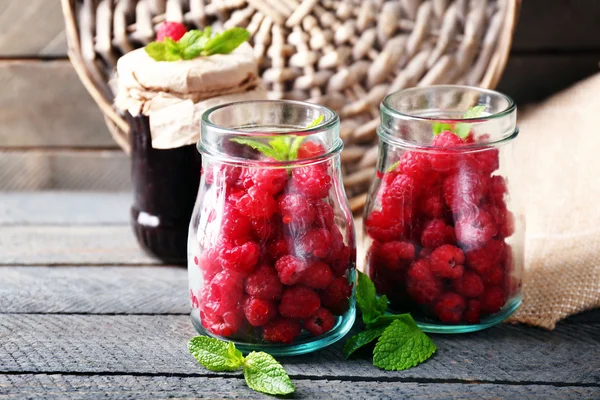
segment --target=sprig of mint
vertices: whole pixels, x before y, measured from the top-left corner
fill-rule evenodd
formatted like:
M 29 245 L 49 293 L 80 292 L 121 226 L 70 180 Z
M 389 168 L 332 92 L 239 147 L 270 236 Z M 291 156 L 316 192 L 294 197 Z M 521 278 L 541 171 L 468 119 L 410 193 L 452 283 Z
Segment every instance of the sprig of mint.
M 358 271 L 357 303 L 362 313 L 362 317 L 367 329 L 349 339 L 344 346 L 344 355 L 347 359 L 358 349 L 378 339 L 373 352 L 373 365 L 388 370 L 404 370 L 415 366 L 427 360 L 436 351 L 436 347 L 432 340 L 419 329 L 410 314 L 386 315 L 387 301 L 386 296 L 377 297 L 374 285 L 367 275 Z
M 242 368 L 247 385 L 252 389 L 259 392 L 275 395 L 286 395 L 294 392 L 295 388 L 283 367 L 269 354 L 262 352 L 251 352 L 245 358 L 232 342 L 227 342 L 204 336 L 197 336 L 188 341 L 188 349 L 198 362 L 209 370 L 220 372 L 226 371 L 233 372 Z
M 471 129 L 471 124 L 465 123 L 450 124 L 441 122 L 437 122 L 432 125 L 432 130 L 434 137 L 445 131 L 450 131 L 458 136 L 463 139 L 467 137 Z M 464 119 L 478 118 L 485 110 L 487 106 L 481 105 L 476 105 L 478 106 L 471 107 L 463 116 Z
M 286 135 L 278 135 L 280 136 L 275 136 L 266 144 L 257 140 L 246 138 L 237 138 L 229 139 L 233 142 L 249 146 L 254 149 L 257 150 L 266 156 L 279 161 L 287 161 L 296 160 L 298 156 L 298 150 L 306 136 Z M 325 116 L 321 115 L 308 125 L 305 129 L 309 129 L 319 125 L 323 120 Z
M 249 38 L 250 34 L 247 30 L 243 28 L 235 27 L 219 33 L 213 36 L 211 27 L 207 27 L 203 31 L 199 30 L 191 30 L 185 33 L 177 42 L 167 36 L 163 41 L 149 43 L 145 48 L 148 55 L 157 61 L 166 61 L 189 60 L 193 59 L 199 56 L 209 56 L 215 54 L 226 54 L 230 53 Z

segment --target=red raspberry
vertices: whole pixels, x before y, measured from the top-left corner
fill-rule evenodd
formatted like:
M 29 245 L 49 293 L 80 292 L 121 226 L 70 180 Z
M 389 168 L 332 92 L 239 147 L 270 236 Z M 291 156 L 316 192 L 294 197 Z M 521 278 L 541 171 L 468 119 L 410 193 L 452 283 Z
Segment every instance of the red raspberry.
M 444 221 L 445 220 L 439 219 L 433 219 L 427 222 L 425 226 L 421 235 L 421 243 L 423 247 L 434 248 L 438 247 L 446 243 L 448 236 L 448 227 Z
M 251 224 L 250 219 L 242 215 L 234 208 L 226 203 L 221 222 L 221 231 L 227 241 L 234 241 L 238 239 L 248 238 L 251 233 Z
M 458 242 L 470 248 L 480 247 L 492 239 L 497 234 L 497 228 L 490 214 L 482 210 L 479 210 L 475 213 L 459 217 L 455 224 L 455 231 Z
M 315 313 L 321 306 L 321 302 L 318 294 L 314 290 L 304 286 L 292 286 L 284 290 L 279 306 L 279 312 L 282 316 L 291 318 L 304 319 L 309 317 Z
M 278 198 L 278 204 L 283 223 L 301 231 L 305 230 L 314 222 L 316 215 L 316 211 L 309 199 L 302 195 L 298 194 L 284 194 Z
M 439 135 L 435 136 L 431 143 L 433 147 L 448 148 L 452 148 L 459 147 L 465 144 L 465 141 L 459 137 L 451 131 L 442 131 Z
M 495 175 L 490 178 L 489 190 L 489 194 L 491 199 L 494 204 L 504 204 L 504 197 L 508 192 L 506 181 L 503 177 L 498 175 Z
M 470 324 L 476 324 L 480 322 L 481 306 L 479 301 L 472 299 L 467 301 L 467 307 L 463 315 L 464 321 Z
M 274 302 L 258 298 L 248 297 L 243 301 L 243 311 L 248 322 L 253 326 L 263 326 L 277 316 L 277 307 Z
M 514 234 L 515 230 L 514 223 L 515 225 L 514 218 L 514 214 L 510 211 L 507 210 L 505 213 L 505 218 L 503 223 L 498 226 L 498 229 L 500 236 L 504 238 L 512 236 Z
M 314 207 L 316 216 L 315 221 L 315 226 L 317 227 L 330 229 L 334 223 L 334 211 L 331 205 L 324 201 L 319 201 L 314 203 Z
M 431 165 L 427 156 L 423 153 L 416 151 L 406 151 L 401 157 L 399 163 L 398 170 L 404 174 L 413 178 L 417 182 L 423 181 L 425 179 L 426 175 L 431 169 Z
M 318 258 L 326 258 L 330 250 L 332 240 L 330 232 L 326 229 L 312 229 L 300 238 L 296 244 L 297 244 L 296 252 L 303 256 L 312 256 Z
M 488 272 L 482 276 L 483 283 L 487 286 L 493 286 L 502 285 L 505 280 L 505 273 L 501 266 L 496 265 Z
M 199 260 L 199 266 L 202 272 L 202 275 L 204 282 L 208 282 L 212 280 L 216 274 L 222 271 L 222 266 L 218 260 L 218 256 L 214 256 L 216 250 L 212 250 L 201 256 Z
M 437 218 L 442 217 L 444 210 L 444 206 L 445 204 L 441 192 L 441 190 L 436 188 L 426 195 L 424 196 L 422 201 L 420 204 L 420 211 L 426 216 L 430 218 Z
M 457 173 L 446 178 L 443 184 L 443 195 L 446 203 L 451 210 L 456 214 L 463 214 L 468 213 L 473 210 L 474 206 L 478 205 L 484 197 L 488 189 L 488 179 L 477 173 L 467 169 L 460 169 Z
M 490 174 L 499 168 L 499 149 L 491 147 L 481 151 L 479 151 L 473 154 L 473 158 L 478 170 L 485 174 Z
M 302 143 L 298 150 L 298 159 L 304 159 L 316 157 L 321 155 L 325 153 L 325 149 L 324 146 L 315 142 L 310 141 Z
M 251 227 L 255 237 L 260 241 L 258 242 L 263 242 L 275 237 L 278 237 L 280 232 L 281 224 L 280 220 L 275 217 L 270 218 L 272 219 L 251 219 Z
M 416 183 L 414 179 L 408 175 L 400 174 L 391 183 L 382 194 L 381 203 L 386 207 L 398 207 L 411 206 L 416 194 Z
M 327 309 L 323 308 L 319 308 L 317 312 L 308 319 L 304 321 L 304 328 L 312 334 L 312 335 L 317 336 L 321 335 L 329 331 L 334 327 L 335 323 L 335 319 L 333 315 Z
M 302 167 L 294 168 L 292 172 L 294 187 L 297 192 L 312 198 L 323 198 L 327 196 L 332 185 L 332 180 L 327 171 L 327 164 L 323 163 Z
M 279 278 L 282 283 L 286 285 L 294 285 L 300 281 L 304 272 L 308 267 L 306 263 L 300 259 L 295 257 L 291 255 L 286 255 L 278 260 L 275 264 L 275 269 L 277 270 Z
M 391 213 L 382 211 L 375 211 L 368 215 L 364 223 L 369 236 L 376 240 L 383 242 L 398 240 L 404 236 L 405 230 L 405 225 L 404 220 L 400 217 L 391 215 Z
M 442 172 L 449 172 L 455 170 L 459 161 L 463 156 L 455 149 L 465 143 L 458 136 L 446 130 L 432 140 L 432 145 L 441 149 L 430 152 L 429 159 L 432 167 L 435 171 Z
M 499 242 L 503 245 L 503 249 L 502 256 L 504 259 L 502 263 L 504 270 L 508 273 L 512 272 L 514 269 L 514 259 L 512 247 L 510 245 L 503 243 L 505 242 L 497 241 Z
M 247 193 L 237 200 L 236 206 L 241 214 L 251 218 L 258 218 L 269 219 L 277 210 L 277 203 L 269 193 L 262 191 L 257 187 L 252 186 Z
M 463 274 L 463 276 L 458 279 L 452 281 L 452 286 L 455 291 L 459 294 L 465 297 L 470 298 L 477 298 L 482 294 L 484 290 L 484 286 L 482 281 L 480 277 L 475 273 L 467 270 Z
M 465 257 L 461 249 L 455 246 L 445 244 L 435 249 L 432 253 L 429 259 L 430 263 L 430 269 L 433 274 L 440 277 L 453 279 L 457 279 L 461 277 L 464 271 L 463 264 L 465 260 Z
M 345 245 L 342 249 L 332 261 L 330 261 L 330 266 L 333 272 L 335 277 L 340 277 L 344 275 L 352 266 L 355 260 L 351 258 L 353 253 L 349 246 Z
M 278 343 L 291 344 L 297 336 L 299 336 L 302 328 L 300 322 L 292 319 L 283 318 L 279 318 L 265 325 L 263 332 L 263 336 L 264 340 L 274 343 Z
M 203 327 L 213 334 L 226 337 L 234 335 L 240 328 L 243 322 L 241 314 L 238 309 L 226 312 L 222 315 L 216 315 L 200 312 Z
M 192 307 L 193 308 L 198 309 L 199 307 L 199 302 L 198 298 L 194 293 L 192 289 L 189 290 L 190 295 L 190 299 Z
M 275 195 L 283 190 L 287 184 L 288 180 L 288 175 L 285 168 L 257 168 L 250 171 L 249 178 L 252 180 L 253 186 L 257 187 L 261 192 L 268 193 L 272 195 Z
M 201 176 L 204 178 L 207 185 L 211 185 L 218 181 L 223 186 L 227 188 L 235 186 L 238 181 L 240 175 L 243 171 L 243 169 L 239 167 L 232 166 L 219 164 L 218 166 L 214 166 L 206 168 L 202 168 L 201 172 Z
M 394 241 L 381 244 L 377 249 L 377 261 L 387 269 L 393 271 L 405 270 L 409 265 L 411 261 L 415 258 L 415 249 L 414 245 L 408 242 Z
M 335 263 L 345 246 L 344 242 L 344 238 L 342 234 L 337 226 L 332 226 L 329 232 L 331 237 L 331 243 L 329 253 L 327 259 L 328 263 Z
M 246 275 L 254 271 L 256 265 L 257 265 L 260 254 L 260 248 L 258 244 L 254 242 L 247 242 L 238 246 L 227 243 L 223 243 L 219 246 L 218 259 L 224 268 Z
M 463 297 L 453 292 L 446 292 L 441 295 L 434 306 L 434 310 L 440 321 L 455 324 L 460 322 L 466 307 L 466 303 Z
M 321 292 L 321 301 L 325 307 L 334 314 L 339 315 L 347 311 L 349 306 L 349 299 L 352 294 L 352 285 L 345 277 L 340 277 L 333 280 L 333 281 L 325 290 Z
M 242 300 L 243 292 L 242 279 L 226 271 L 223 271 L 218 274 L 208 283 L 203 286 L 200 298 L 200 306 L 205 310 L 209 310 L 211 314 L 222 315 L 228 311 L 236 309 L 238 302 Z
M 280 300 L 283 289 L 283 286 L 279 279 L 277 272 L 275 269 L 267 265 L 261 266 L 245 280 L 245 292 L 256 298 L 267 300 Z
M 325 263 L 321 261 L 315 261 L 311 263 L 303 274 L 301 280 L 303 284 L 309 287 L 316 289 L 323 289 L 330 285 L 333 280 L 333 273 L 330 267 Z
M 505 291 L 502 287 L 496 286 L 487 288 L 486 290 L 480 298 L 481 306 L 482 311 L 487 314 L 492 314 L 497 312 L 504 306 L 506 299 Z
M 156 41 L 161 42 L 167 37 L 171 38 L 172 40 L 177 41 L 182 38 L 187 31 L 186 27 L 182 24 L 178 22 L 169 21 L 165 21 L 159 26 L 157 30 Z
M 456 239 L 455 228 L 452 226 L 447 226 L 446 229 L 446 244 L 451 244 L 456 245 L 457 241 Z
M 271 242 L 267 245 L 267 251 L 270 256 L 272 260 L 277 260 L 289 254 L 288 243 L 287 245 L 287 240 L 283 238 L 278 239 Z
M 413 262 L 409 268 L 407 275 L 407 280 L 406 287 L 408 293 L 414 301 L 420 304 L 432 304 L 440 294 L 443 288 L 441 281 L 431 274 L 429 263 L 426 259 L 422 259 Z
M 467 251 L 465 254 L 467 261 L 467 266 L 479 274 L 484 275 L 490 272 L 494 266 L 500 263 L 501 258 L 504 253 L 504 242 L 499 240 L 491 240 L 482 247 Z

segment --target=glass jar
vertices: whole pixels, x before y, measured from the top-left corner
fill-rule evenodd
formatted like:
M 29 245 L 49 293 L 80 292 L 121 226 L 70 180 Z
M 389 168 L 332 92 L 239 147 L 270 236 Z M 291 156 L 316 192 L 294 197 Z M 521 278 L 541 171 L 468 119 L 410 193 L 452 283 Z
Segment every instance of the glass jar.
M 202 155 L 202 175 L 198 196 L 190 225 L 188 251 L 189 290 L 192 307 L 191 318 L 199 333 L 233 341 L 244 350 L 261 350 L 280 355 L 300 354 L 316 350 L 337 341 L 349 331 L 355 318 L 354 292 L 356 251 L 353 221 L 342 182 L 339 155 L 343 146 L 339 133 L 339 118 L 332 110 L 318 105 L 293 101 L 250 101 L 228 104 L 210 109 L 203 115 L 199 150 Z
M 194 144 L 170 149 L 153 149 L 148 115 L 133 117 L 127 112 L 126 117 L 130 127 L 131 161 L 131 171 L 134 199 L 131 209 L 131 224 L 139 244 L 150 255 L 166 263 L 186 265 L 187 256 L 187 234 L 200 179 L 201 157 L 196 150 Z
M 521 282 L 524 259 L 524 219 L 517 192 L 511 185 L 511 177 L 519 171 L 514 159 L 514 140 L 518 134 L 515 103 L 509 97 L 494 91 L 464 86 L 433 86 L 408 89 L 388 95 L 382 103 L 377 174 L 370 190 L 364 216 L 364 235 L 367 252 L 365 267 L 379 294 L 388 296 L 390 312 L 410 312 L 423 331 L 447 333 L 476 331 L 501 322 L 514 312 L 521 303 Z

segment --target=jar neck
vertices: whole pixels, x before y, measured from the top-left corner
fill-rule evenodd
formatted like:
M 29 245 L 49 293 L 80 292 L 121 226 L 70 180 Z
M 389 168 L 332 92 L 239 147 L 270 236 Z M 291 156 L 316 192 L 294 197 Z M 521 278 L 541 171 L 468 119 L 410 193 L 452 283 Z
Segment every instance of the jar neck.
M 515 138 L 518 133 L 516 122 L 517 113 L 515 103 L 511 98 L 496 91 L 460 85 L 438 85 L 440 86 L 418 87 L 404 90 L 388 95 L 381 104 L 381 123 L 377 133 L 383 141 L 400 146 L 429 148 L 434 135 L 441 131 L 450 130 L 460 135 L 470 135 L 476 140 L 467 147 L 475 147 L 499 145 Z M 468 111 L 477 115 L 469 116 Z
M 339 118 L 335 112 L 323 106 L 297 101 L 267 100 L 231 103 L 211 108 L 203 114 L 201 125 L 201 137 L 198 143 L 198 152 L 215 160 L 231 163 L 244 164 L 269 164 L 278 165 L 305 164 L 330 158 L 341 151 L 343 144 L 339 136 Z M 322 152 L 299 159 L 298 154 L 299 148 L 309 142 L 318 145 Z

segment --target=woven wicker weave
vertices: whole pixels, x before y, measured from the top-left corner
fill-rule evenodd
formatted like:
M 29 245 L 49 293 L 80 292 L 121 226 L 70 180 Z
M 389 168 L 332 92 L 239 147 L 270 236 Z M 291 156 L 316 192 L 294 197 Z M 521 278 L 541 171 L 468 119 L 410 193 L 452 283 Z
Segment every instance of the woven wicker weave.
M 112 107 L 114 92 L 109 84 L 118 56 L 153 41 L 156 27 L 165 20 L 180 21 L 191 27 L 201 28 L 210 24 L 217 28 L 245 27 L 252 33 L 251 41 L 271 98 L 301 99 L 320 103 L 335 109 L 342 117 L 341 134 L 346 146 L 342 156 L 344 180 L 352 208 L 356 210 L 362 207 L 374 172 L 377 150 L 378 104 L 387 93 L 411 86 L 447 83 L 459 83 L 492 88 L 499 81 L 509 53 L 519 0 L 184 0 L 62 0 L 69 45 L 69 56 L 82 81 L 102 110 L 114 139 L 124 150 L 128 152 L 127 125 Z

